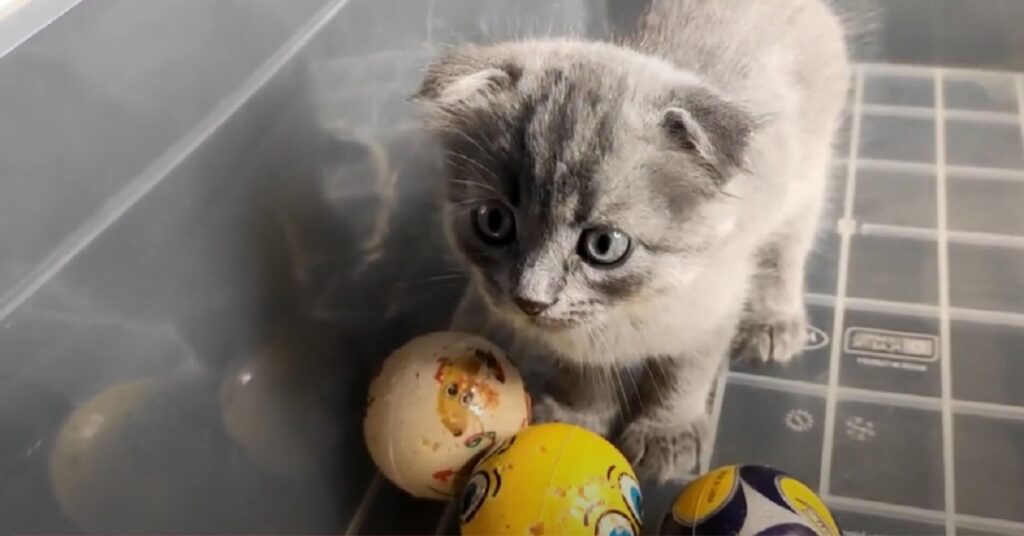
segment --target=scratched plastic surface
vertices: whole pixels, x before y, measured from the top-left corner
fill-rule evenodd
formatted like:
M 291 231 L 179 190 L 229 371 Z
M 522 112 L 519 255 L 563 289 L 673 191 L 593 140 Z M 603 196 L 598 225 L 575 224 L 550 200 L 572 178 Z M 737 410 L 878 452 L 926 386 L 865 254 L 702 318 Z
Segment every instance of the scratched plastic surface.
M 452 508 L 413 500 L 377 476 L 362 445 L 361 422 L 368 380 L 380 359 L 411 336 L 446 327 L 466 280 L 444 254 L 433 202 L 437 158 L 410 127 L 414 115 L 407 100 L 429 58 L 444 44 L 538 35 L 605 35 L 629 25 L 643 4 L 626 0 L 244 0 L 139 2 L 132 0 L 0 0 L 0 388 L 0 534 L 154 533 L 416 534 L 457 531 Z M 1024 45 L 1010 21 L 1024 20 L 1024 4 L 1013 0 L 882 0 L 879 38 L 858 49 L 849 116 L 834 165 L 830 208 L 807 274 L 812 341 L 803 356 L 782 369 L 737 362 L 722 376 L 713 406 L 714 436 L 701 465 L 770 462 L 818 488 L 849 534 L 1024 534 L 1024 390 L 1024 286 L 1024 144 L 1022 136 Z M 677 489 L 645 485 L 650 532 Z

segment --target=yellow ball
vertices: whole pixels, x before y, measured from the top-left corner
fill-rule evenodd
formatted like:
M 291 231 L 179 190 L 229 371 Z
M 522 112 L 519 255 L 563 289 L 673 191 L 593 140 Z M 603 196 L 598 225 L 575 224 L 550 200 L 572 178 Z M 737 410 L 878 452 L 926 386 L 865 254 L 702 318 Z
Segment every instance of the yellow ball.
M 224 456 L 220 444 L 215 442 L 218 424 L 207 385 L 198 382 L 149 379 L 139 379 L 112 386 L 76 409 L 60 429 L 50 460 L 50 473 L 52 490 L 63 512 L 83 530 L 96 533 L 151 533 L 192 532 L 200 521 L 196 512 L 202 508 Z
M 367 411 L 364 421 L 364 436 L 371 457 L 385 476 L 399 487 L 419 498 L 449 499 L 455 496 L 473 462 L 489 448 L 523 428 L 529 420 L 530 401 L 518 372 L 500 349 L 485 339 L 456 332 L 440 332 L 416 338 L 397 350 L 386 360 L 380 373 L 370 385 Z
M 463 491 L 460 507 L 461 534 L 469 536 L 505 534 L 612 535 L 618 536 L 639 535 L 642 522 L 642 498 L 636 475 L 625 457 L 605 439 L 583 428 L 561 423 L 548 423 L 529 427 L 500 444 L 478 463 Z
M 317 393 L 309 376 L 316 371 L 290 371 L 287 358 L 291 356 L 280 348 L 269 347 L 250 360 L 240 362 L 230 368 L 220 387 L 219 398 L 222 422 L 228 435 L 252 461 L 273 474 L 289 478 L 314 476 L 323 473 L 336 446 L 337 426 L 326 408 L 317 401 Z

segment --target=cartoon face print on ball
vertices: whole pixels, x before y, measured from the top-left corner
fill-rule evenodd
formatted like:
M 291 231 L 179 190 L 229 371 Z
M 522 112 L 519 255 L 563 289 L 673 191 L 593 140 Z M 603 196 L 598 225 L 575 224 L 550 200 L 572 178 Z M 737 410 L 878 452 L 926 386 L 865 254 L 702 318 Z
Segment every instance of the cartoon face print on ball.
M 641 491 L 635 475 L 622 455 L 603 439 L 588 431 L 569 425 L 552 423 L 529 427 L 512 438 L 501 442 L 479 462 L 463 488 L 460 505 L 461 532 L 466 535 L 506 533 L 553 534 L 592 534 L 596 536 L 622 536 L 639 535 L 643 516 Z
M 479 416 L 484 412 L 496 408 L 500 402 L 498 393 L 490 382 L 505 383 L 505 375 L 496 357 L 486 350 L 474 350 L 472 354 L 451 358 L 443 357 L 439 359 L 435 379 L 439 383 L 437 403 L 438 412 L 444 426 L 456 437 L 461 437 L 472 429 L 481 434 L 483 428 Z M 475 435 L 468 438 L 478 444 L 481 438 Z

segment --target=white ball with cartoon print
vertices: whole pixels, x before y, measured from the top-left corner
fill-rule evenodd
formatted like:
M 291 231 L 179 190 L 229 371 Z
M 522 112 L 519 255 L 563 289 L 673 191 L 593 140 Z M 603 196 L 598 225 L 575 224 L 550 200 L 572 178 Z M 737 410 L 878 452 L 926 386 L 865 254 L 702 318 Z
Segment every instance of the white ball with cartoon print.
M 400 488 L 419 498 L 447 500 L 457 495 L 468 470 L 487 449 L 525 427 L 529 422 L 530 400 L 518 371 L 503 351 L 488 340 L 469 334 L 454 332 L 436 332 L 416 338 L 393 352 L 383 363 L 379 373 L 370 384 L 366 414 L 364 420 L 364 438 L 371 457 L 383 475 Z

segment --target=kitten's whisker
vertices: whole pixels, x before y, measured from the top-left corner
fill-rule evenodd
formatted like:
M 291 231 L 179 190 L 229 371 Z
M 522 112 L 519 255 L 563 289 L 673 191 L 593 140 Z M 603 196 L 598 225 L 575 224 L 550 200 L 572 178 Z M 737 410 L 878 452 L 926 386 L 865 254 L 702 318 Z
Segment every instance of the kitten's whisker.
M 464 274 L 445 274 L 423 278 L 413 281 L 415 283 L 433 282 L 450 281 L 462 279 L 468 279 L 468 275 Z
M 617 367 L 612 367 L 612 370 L 622 397 L 623 403 L 625 405 L 626 415 L 631 417 L 634 415 L 630 398 L 621 377 L 621 370 Z
M 491 200 L 487 198 L 474 197 L 461 200 L 456 202 L 450 203 L 450 206 L 455 208 L 460 209 L 468 207 L 474 207 L 479 204 Z
M 447 182 L 456 184 L 460 184 L 473 187 L 478 187 L 483 190 L 489 192 L 500 195 L 502 194 L 498 189 L 486 183 L 482 182 L 463 179 L 452 178 L 450 179 L 446 179 Z
M 446 151 L 445 153 L 446 157 L 459 158 L 461 161 L 466 163 L 483 172 L 488 177 L 500 183 L 500 179 L 495 172 L 477 160 L 463 154 L 451 151 Z M 449 164 L 455 164 L 449 161 Z
M 617 393 L 614 383 L 611 380 L 611 367 L 600 366 L 601 375 L 606 386 L 605 388 L 613 393 Z M 600 332 L 588 329 L 587 334 L 595 346 L 599 346 L 601 353 L 607 352 L 607 346 L 603 339 L 599 339 Z
M 464 188 L 478 188 L 485 191 L 500 194 L 499 190 L 484 180 L 485 179 L 495 182 L 500 182 L 499 178 L 492 173 L 478 180 L 470 180 L 460 179 L 456 177 L 449 177 L 444 180 L 448 188 L 453 189 L 457 186 Z M 474 170 L 464 165 L 450 162 L 449 167 L 453 169 L 458 175 L 472 177 L 477 174 Z
M 587 331 L 593 342 L 600 346 L 603 355 L 601 360 L 608 363 L 614 357 L 611 351 L 611 347 L 604 334 L 599 330 L 592 329 Z M 630 402 L 630 398 L 623 382 L 622 381 L 620 372 L 617 367 L 612 366 L 608 368 L 616 382 L 616 390 L 622 398 L 622 402 L 626 407 L 627 414 L 631 413 L 632 410 Z
M 635 398 L 638 402 L 640 412 L 644 410 L 644 398 L 641 393 L 639 385 L 633 373 L 632 367 L 628 367 L 626 370 L 627 375 L 633 387 L 634 395 Z
M 458 135 L 477 149 L 484 155 L 488 155 L 491 153 L 481 145 L 479 141 L 460 128 L 449 126 L 443 129 L 446 133 Z M 489 141 L 486 144 L 491 145 Z
M 482 201 L 486 201 L 494 199 L 504 199 L 505 195 L 498 191 L 494 189 L 488 189 L 483 192 L 483 194 L 490 194 L 490 198 L 472 197 L 474 198 L 461 199 L 458 201 L 453 201 L 449 203 L 456 206 L 465 205 L 467 201 L 471 201 L 475 203 Z
M 615 390 L 614 386 L 611 380 L 611 367 L 601 366 L 597 370 L 601 371 L 602 386 L 602 390 L 608 392 L 614 392 Z
M 658 379 L 654 374 L 651 368 L 660 362 L 652 358 L 652 359 L 642 365 L 644 370 L 650 379 L 652 389 L 659 405 L 664 405 L 665 399 L 659 385 Z

